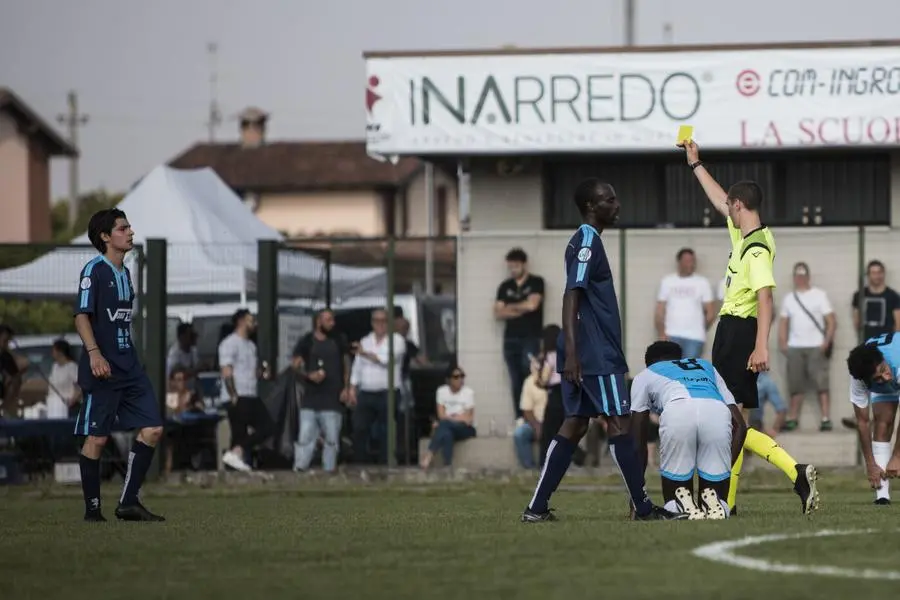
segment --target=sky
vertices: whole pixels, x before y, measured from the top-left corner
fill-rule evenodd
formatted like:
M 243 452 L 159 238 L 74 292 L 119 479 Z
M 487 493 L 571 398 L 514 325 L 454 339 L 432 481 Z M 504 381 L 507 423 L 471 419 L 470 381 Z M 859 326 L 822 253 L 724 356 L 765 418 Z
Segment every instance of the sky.
M 624 44 L 623 0 L 456 0 L 450 3 L 421 0 L 153 0 L 0 0 L 0 85 L 11 88 L 58 129 L 55 117 L 66 110 L 66 92 L 74 90 L 89 121 L 79 134 L 81 191 L 99 188 L 121 192 L 158 164 L 164 163 L 194 143 L 208 139 L 206 123 L 210 98 L 208 42 L 218 44 L 218 98 L 225 120 L 216 133 L 217 141 L 237 140 L 236 114 L 251 104 L 270 113 L 268 139 L 364 139 L 364 50 L 434 50 L 497 47 L 510 44 L 522 47 L 611 46 Z M 893 0 L 766 0 L 636 0 L 638 45 L 876 39 L 897 37 L 900 3 Z M 52 193 L 55 199 L 68 193 L 67 161 L 56 158 L 52 168 Z M 666 22 L 673 26 L 670 37 L 663 30 Z

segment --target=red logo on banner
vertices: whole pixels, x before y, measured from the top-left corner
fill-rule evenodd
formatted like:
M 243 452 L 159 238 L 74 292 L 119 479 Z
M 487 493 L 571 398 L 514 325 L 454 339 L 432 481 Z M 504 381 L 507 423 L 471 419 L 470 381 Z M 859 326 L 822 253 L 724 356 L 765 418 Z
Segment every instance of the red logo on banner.
M 371 114 L 373 106 L 382 98 L 375 90 L 378 86 L 380 82 L 378 77 L 373 75 L 369 77 L 366 92 L 366 105 L 367 111 Z
M 745 69 L 738 74 L 736 81 L 736 86 L 739 93 L 746 97 L 754 96 L 760 89 L 760 77 L 758 73 L 751 69 Z

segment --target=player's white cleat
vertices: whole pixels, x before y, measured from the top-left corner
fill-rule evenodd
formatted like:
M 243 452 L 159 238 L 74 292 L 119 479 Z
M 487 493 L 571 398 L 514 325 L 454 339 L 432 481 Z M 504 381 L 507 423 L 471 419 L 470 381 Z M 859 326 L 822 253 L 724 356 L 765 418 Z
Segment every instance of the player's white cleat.
M 705 510 L 706 518 L 710 520 L 725 520 L 728 516 L 717 493 L 711 488 L 705 488 L 701 491 L 700 498 Z
M 706 518 L 706 514 L 695 504 L 691 491 L 685 487 L 680 487 L 675 490 L 676 503 L 677 502 L 682 512 L 688 515 L 687 520 L 702 520 Z

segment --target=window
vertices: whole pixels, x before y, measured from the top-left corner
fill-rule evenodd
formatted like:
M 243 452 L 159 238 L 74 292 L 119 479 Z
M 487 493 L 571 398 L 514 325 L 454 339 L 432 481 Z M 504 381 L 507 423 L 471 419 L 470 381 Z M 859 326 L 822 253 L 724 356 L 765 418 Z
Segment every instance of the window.
M 726 190 L 730 184 L 747 179 L 755 181 L 762 187 L 764 198 L 762 217 L 765 223 L 772 225 L 829 225 L 888 224 L 890 219 L 890 159 L 886 153 L 843 153 L 827 152 L 805 153 L 783 152 L 778 154 L 744 152 L 740 153 L 707 153 L 702 156 L 710 171 Z M 632 155 L 627 159 L 606 157 L 576 158 L 547 161 L 545 165 L 545 226 L 550 229 L 567 229 L 577 227 L 581 218 L 572 200 L 575 187 L 583 178 L 594 177 L 610 182 L 615 188 L 622 204 L 619 226 L 632 228 L 670 226 L 681 227 L 699 227 L 721 225 L 725 220 L 709 204 L 703 191 L 685 162 L 682 154 L 676 153 L 669 155 Z

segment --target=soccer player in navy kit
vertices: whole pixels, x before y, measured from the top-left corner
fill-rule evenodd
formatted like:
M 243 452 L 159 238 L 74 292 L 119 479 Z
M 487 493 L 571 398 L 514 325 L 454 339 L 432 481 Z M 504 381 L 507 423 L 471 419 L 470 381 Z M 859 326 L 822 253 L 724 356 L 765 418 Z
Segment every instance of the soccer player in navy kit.
M 132 305 L 135 295 L 128 270 L 124 265 L 125 254 L 133 248 L 133 232 L 124 212 L 117 209 L 106 209 L 93 214 L 88 227 L 88 237 L 100 254 L 82 268 L 74 310 L 76 328 L 84 344 L 79 363 L 78 382 L 84 397 L 76 422 L 74 434 L 85 438 L 80 457 L 80 466 L 86 521 L 105 521 L 101 511 L 100 486 L 100 455 L 115 422 L 120 429 L 140 429 L 128 458 L 128 467 L 123 489 L 115 514 L 118 519 L 130 521 L 164 521 L 163 517 L 151 513 L 139 501 L 138 494 L 151 463 L 155 447 L 163 431 L 161 411 L 148 377 L 140 364 L 131 340 Z
M 610 452 L 625 481 L 632 502 L 635 520 L 669 520 L 687 518 L 686 514 L 674 513 L 653 505 L 646 494 L 643 467 L 638 457 L 635 439 L 630 433 L 630 399 L 625 384 L 625 375 L 628 370 L 622 345 L 620 316 L 609 263 L 600 236 L 603 229 L 617 222 L 620 205 L 613 187 L 596 179 L 589 179 L 579 184 L 575 191 L 575 202 L 583 218 L 583 224 L 571 239 L 564 254 L 567 282 L 563 302 L 563 329 L 557 343 L 557 370 L 563 374 L 562 391 L 566 418 L 550 445 L 534 495 L 522 515 L 522 522 L 536 522 L 556 520 L 548 506 L 549 500 L 567 471 L 575 448 L 587 430 L 590 419 L 604 414 L 607 418 Z

